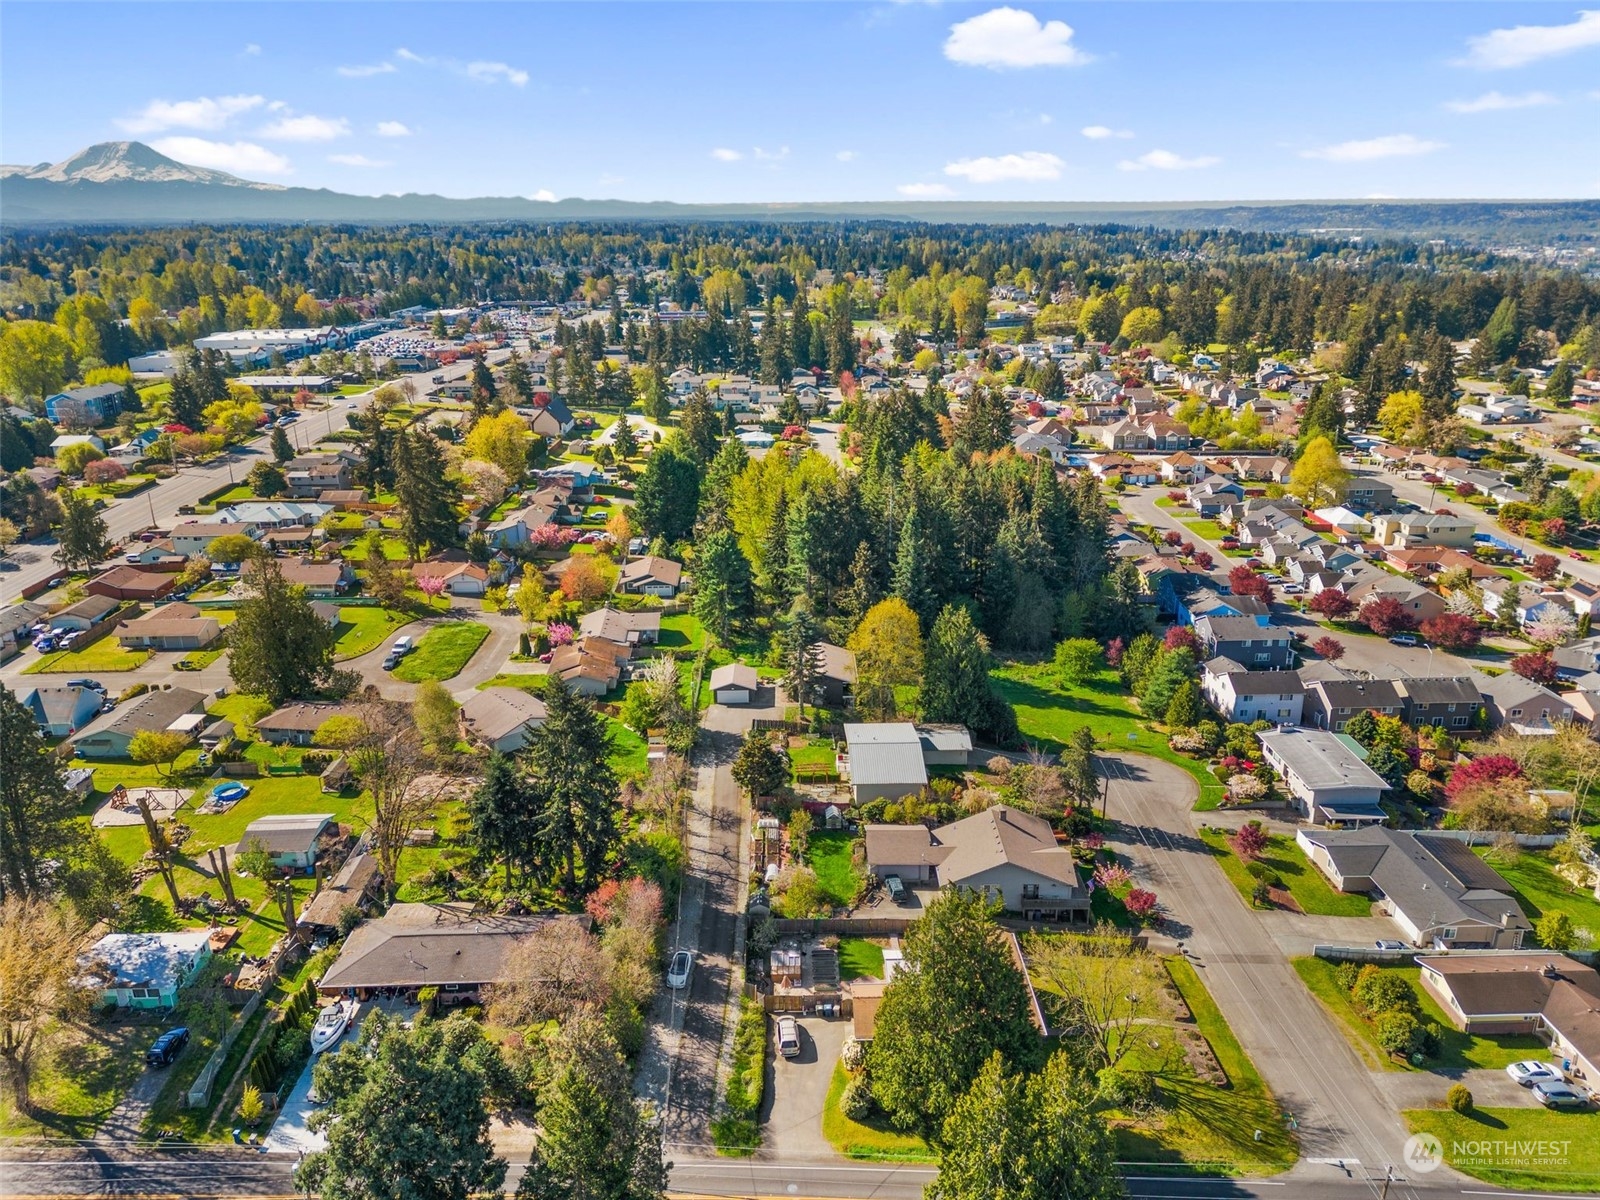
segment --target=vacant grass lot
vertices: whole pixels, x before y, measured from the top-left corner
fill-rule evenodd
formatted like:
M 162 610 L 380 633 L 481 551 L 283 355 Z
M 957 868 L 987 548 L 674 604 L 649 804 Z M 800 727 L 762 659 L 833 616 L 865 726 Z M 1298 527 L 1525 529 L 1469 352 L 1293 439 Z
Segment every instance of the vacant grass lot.
M 867 1123 L 853 1121 L 842 1113 L 841 1102 L 849 1079 L 842 1063 L 835 1063 L 831 1083 L 825 1101 L 822 1117 L 823 1134 L 837 1152 L 851 1159 L 873 1161 L 936 1162 L 938 1155 L 919 1137 L 898 1131 L 884 1118 L 878 1117 Z
M 394 678 L 407 682 L 420 682 L 427 679 L 442 680 L 452 678 L 461 671 L 489 635 L 489 627 L 474 621 L 436 626 L 422 635 L 413 651 L 393 671 Z
M 24 670 L 22 674 L 113 672 L 132 671 L 143 665 L 151 656 L 152 651 L 124 649 L 118 643 L 114 635 L 108 635 L 80 650 L 70 650 L 44 654 Z
M 1446 1163 L 1462 1173 L 1491 1184 L 1508 1188 L 1557 1190 L 1563 1192 L 1600 1192 L 1600 1112 L 1558 1111 L 1532 1106 L 1525 1108 L 1488 1108 L 1461 1115 L 1448 1110 L 1408 1110 L 1403 1114 L 1413 1132 L 1430 1132 L 1442 1141 Z M 1511 1146 L 1500 1151 L 1484 1142 L 1556 1142 L 1548 1157 L 1559 1161 L 1531 1164 L 1527 1150 Z
M 871 979 L 882 979 L 884 970 L 884 948 L 876 942 L 864 938 L 842 937 L 839 946 L 839 959 L 841 978 L 846 979 L 866 978 Z
M 1600 931 L 1600 903 L 1591 892 L 1575 888 L 1556 873 L 1547 855 L 1524 851 L 1512 862 L 1496 861 L 1491 865 L 1511 884 L 1526 914 L 1534 921 L 1548 911 L 1562 911 L 1568 914 L 1576 927 Z M 1479 853 L 1487 855 L 1491 848 L 1479 848 Z
M 335 629 L 337 637 L 334 650 L 336 660 L 340 661 L 356 657 L 374 650 L 392 634 L 414 619 L 412 615 L 376 606 L 346 606 L 339 609 L 339 622 Z
M 1168 747 L 1165 735 L 1152 729 L 1114 673 L 1103 671 L 1095 681 L 1081 686 L 1060 687 L 1051 664 L 1010 664 L 995 671 L 991 677 L 1000 693 L 1014 705 L 1022 735 L 1030 742 L 1054 753 L 1064 749 L 1073 730 L 1085 725 L 1093 731 L 1102 750 L 1144 753 L 1178 766 L 1194 778 L 1201 791 L 1197 809 L 1213 809 L 1219 805 L 1224 791 L 1206 764 L 1181 756 Z
M 1442 1010 L 1419 985 L 1420 969 L 1416 967 L 1382 967 L 1383 971 L 1400 973 L 1412 985 L 1420 1001 L 1423 1023 L 1437 1023 L 1442 1031 L 1440 1053 L 1418 1068 L 1385 1052 L 1378 1044 L 1374 1027 L 1334 976 L 1337 964 L 1313 957 L 1293 958 L 1292 965 L 1308 987 L 1331 1012 L 1358 1053 L 1372 1065 L 1384 1070 L 1438 1072 L 1477 1068 L 1498 1069 L 1525 1058 L 1546 1056 L 1549 1047 L 1539 1038 L 1525 1035 L 1488 1038 L 1460 1032 L 1452 1027 Z M 1449 1080 L 1441 1080 L 1441 1087 L 1447 1086 Z
M 9 1091 L 0 1096 L 0 1137 L 50 1136 L 88 1138 L 144 1070 L 142 1055 L 169 1018 L 169 1014 L 145 1016 L 114 1017 L 73 1028 L 52 1039 L 42 1062 L 35 1069 L 32 1091 L 35 1112 L 32 1117 L 21 1114 L 11 1102 Z
M 856 836 L 844 830 L 815 830 L 810 835 L 807 860 L 817 875 L 822 891 L 834 904 L 844 906 L 853 903 L 862 880 L 862 875 L 852 862 L 851 849 Z
M 1285 886 L 1304 912 L 1317 915 L 1338 916 L 1368 916 L 1372 902 L 1364 895 L 1343 893 L 1335 890 L 1309 860 L 1293 839 L 1280 834 L 1272 834 L 1266 851 L 1260 859 L 1262 864 L 1280 876 Z M 1199 835 L 1212 850 L 1220 867 L 1248 903 L 1256 882 L 1246 869 L 1246 864 L 1234 853 L 1222 831 L 1208 828 Z

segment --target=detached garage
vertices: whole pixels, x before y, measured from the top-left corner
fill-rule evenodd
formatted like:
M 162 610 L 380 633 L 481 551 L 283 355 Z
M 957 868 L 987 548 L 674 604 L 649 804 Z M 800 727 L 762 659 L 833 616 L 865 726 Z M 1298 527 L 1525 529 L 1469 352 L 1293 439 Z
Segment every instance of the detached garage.
M 714 703 L 728 705 L 743 705 L 751 703 L 759 689 L 759 679 L 755 668 L 741 663 L 730 663 L 713 670 L 710 677 L 710 687 Z

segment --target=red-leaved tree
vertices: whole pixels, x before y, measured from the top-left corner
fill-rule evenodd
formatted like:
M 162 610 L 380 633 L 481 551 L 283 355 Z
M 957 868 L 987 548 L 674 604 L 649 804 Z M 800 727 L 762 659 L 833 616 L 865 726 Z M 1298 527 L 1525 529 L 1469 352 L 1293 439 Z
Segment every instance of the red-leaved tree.
M 1247 567 L 1242 565 L 1232 569 L 1229 574 L 1229 583 L 1231 592 L 1236 595 L 1254 597 L 1258 598 L 1265 602 L 1270 600 L 1271 590 L 1267 581 L 1256 574 Z
M 1163 536 L 1164 543 L 1169 546 L 1176 546 L 1180 544 L 1183 539 L 1180 532 L 1173 530 L 1167 530 Z
M 1269 843 L 1269 834 L 1260 821 L 1250 821 L 1238 829 L 1229 839 L 1229 843 L 1239 858 L 1247 862 L 1256 861 L 1266 849 Z
M 1466 793 L 1486 784 L 1496 783 L 1503 780 L 1521 778 L 1523 773 L 1520 765 L 1510 756 L 1498 754 L 1479 755 L 1460 763 L 1452 772 L 1445 786 L 1445 793 L 1448 800 L 1454 802 Z
M 1331 662 L 1337 661 L 1345 655 L 1345 645 L 1339 640 L 1331 636 L 1324 635 L 1311 644 L 1311 648 L 1319 657 Z
M 1196 550 L 1192 557 L 1195 566 L 1204 571 L 1209 571 L 1213 569 L 1215 565 L 1214 557 L 1208 551 L 1200 550 Z
M 1559 544 L 1564 543 L 1568 537 L 1569 529 L 1568 522 L 1564 518 L 1556 517 L 1545 520 L 1543 524 L 1543 534 L 1545 539 L 1551 542 Z
M 1145 889 L 1133 888 L 1124 900 L 1124 905 L 1129 914 L 1138 919 L 1143 920 L 1153 913 L 1157 907 L 1158 901 L 1156 894 Z
M 1530 652 L 1513 657 L 1508 664 L 1511 671 L 1532 682 L 1548 687 L 1557 679 L 1557 667 L 1552 655 L 1547 652 Z
M 1432 643 L 1442 649 L 1456 651 L 1469 649 L 1478 645 L 1482 637 L 1482 629 L 1474 619 L 1463 614 L 1445 613 L 1421 622 L 1419 631 Z
M 1348 616 L 1355 608 L 1355 604 L 1346 593 L 1337 588 L 1325 588 L 1312 597 L 1308 603 L 1308 609 L 1331 620 L 1337 620 Z
M 1535 554 L 1528 564 L 1527 569 L 1529 575 L 1538 580 L 1544 582 L 1554 578 L 1559 569 L 1560 563 L 1558 558 L 1554 555 L 1546 553 Z
M 1173 625 L 1166 630 L 1163 640 L 1166 649 L 1171 650 L 1185 647 L 1198 654 L 1201 648 L 1199 639 L 1193 628 L 1187 625 Z
M 1368 599 L 1360 608 L 1358 619 L 1374 633 L 1383 636 L 1414 630 L 1417 626 L 1417 620 L 1414 614 L 1395 598 L 1386 596 L 1377 596 Z

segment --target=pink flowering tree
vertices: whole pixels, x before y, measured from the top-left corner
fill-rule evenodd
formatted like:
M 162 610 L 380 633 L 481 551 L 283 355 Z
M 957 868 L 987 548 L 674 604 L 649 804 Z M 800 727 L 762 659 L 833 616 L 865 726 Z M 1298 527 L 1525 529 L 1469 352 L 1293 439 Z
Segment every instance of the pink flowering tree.
M 429 574 L 419 574 L 414 577 L 416 586 L 428 600 L 431 607 L 433 601 L 445 591 L 445 580 L 440 576 Z
M 1159 902 L 1155 893 L 1144 889 L 1133 888 L 1123 900 L 1124 906 L 1130 915 L 1141 921 L 1148 919 L 1156 910 Z
M 549 645 L 553 648 L 569 644 L 574 640 L 574 628 L 569 623 L 550 623 L 546 629 Z
M 1131 882 L 1131 875 L 1127 868 L 1119 864 L 1113 863 L 1101 863 L 1094 871 L 1093 878 L 1097 886 L 1103 888 L 1114 891 L 1126 886 Z
M 574 527 L 551 524 L 547 524 L 532 531 L 530 535 L 530 543 L 535 549 L 548 550 L 560 549 L 572 544 L 580 534 Z
M 83 478 L 87 483 L 97 485 L 120 481 L 127 477 L 128 472 L 124 464 L 108 459 L 103 459 L 88 463 L 83 470 Z

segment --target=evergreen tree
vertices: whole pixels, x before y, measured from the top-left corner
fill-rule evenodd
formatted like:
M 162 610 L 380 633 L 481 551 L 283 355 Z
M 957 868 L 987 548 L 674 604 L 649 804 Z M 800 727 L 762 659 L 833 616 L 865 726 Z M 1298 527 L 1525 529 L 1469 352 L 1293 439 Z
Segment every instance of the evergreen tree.
M 275 425 L 270 438 L 270 450 L 275 461 L 280 464 L 287 462 L 295 457 L 295 452 L 284 429 Z
M 504 370 L 505 384 L 515 398 L 515 402 L 524 405 L 531 404 L 534 394 L 531 375 L 526 365 L 514 348 L 508 357 Z
M 204 429 L 202 411 L 205 405 L 201 398 L 193 375 L 186 369 L 180 368 L 172 378 L 167 402 L 167 409 L 172 421 L 194 430 Z
M 48 882 L 47 864 L 60 860 L 66 850 L 82 843 L 88 823 L 78 824 L 76 796 L 67 791 L 54 750 L 38 737 L 34 714 L 22 705 L 9 688 L 0 684 L 0 900 L 39 894 Z
M 400 534 L 412 559 L 419 558 L 424 547 L 441 548 L 455 545 L 459 539 L 459 519 L 456 512 L 457 490 L 445 474 L 446 462 L 437 440 L 423 429 L 408 433 L 402 432 L 396 441 L 394 490 L 400 514 Z
M 695 587 L 694 610 L 697 617 L 724 645 L 730 640 L 734 627 L 751 613 L 751 576 L 749 564 L 739 546 L 737 538 L 730 529 L 720 529 L 705 537 L 700 543 L 695 563 Z
M 1423 370 L 1420 390 L 1425 399 L 1432 402 L 1428 407 L 1430 413 L 1436 417 L 1446 416 L 1453 407 L 1453 395 L 1456 384 L 1454 361 L 1454 347 L 1449 338 L 1436 335 L 1429 340 L 1427 354 Z
M 614 809 L 619 784 L 609 762 L 613 742 L 603 719 L 589 700 L 573 692 L 559 677 L 553 677 L 545 695 L 547 714 L 544 724 L 538 727 L 522 753 L 527 770 L 528 783 L 538 815 L 538 839 L 547 862 L 560 865 L 562 885 L 570 893 L 576 890 L 581 860 L 585 887 L 593 887 L 605 875 L 607 859 L 619 840 Z
M 1554 401 L 1570 400 L 1573 394 L 1574 374 L 1571 365 L 1563 358 L 1557 363 L 1548 376 L 1544 393 L 1546 399 Z
M 769 303 L 759 340 L 759 379 L 764 385 L 787 385 L 792 370 L 789 343 L 781 311 L 773 300 Z
M 60 492 L 61 520 L 55 528 L 58 544 L 53 556 L 56 562 L 69 571 L 81 570 L 101 561 L 110 553 L 111 545 L 106 523 L 80 489 L 65 489 Z
M 802 716 L 815 688 L 815 681 L 822 667 L 821 631 L 808 599 L 802 595 L 795 600 L 777 636 L 778 653 L 783 670 L 783 685 L 786 695 L 798 705 Z
M 616 454 L 621 461 L 634 457 L 638 452 L 638 439 L 625 414 L 617 423 L 613 443 Z
M 731 769 L 733 780 L 753 798 L 773 796 L 788 784 L 789 777 L 788 767 L 784 759 L 772 746 L 770 735 L 763 731 L 753 728 L 747 731 Z
M 498 860 L 504 864 L 506 887 L 511 887 L 513 864 L 528 870 L 533 864 L 533 851 L 537 843 L 536 813 L 532 807 L 528 790 L 514 761 L 505 755 L 494 753 L 487 759 L 483 781 L 467 800 L 466 806 L 471 842 L 487 862 Z
M 652 538 L 660 537 L 671 543 L 687 537 L 693 528 L 699 499 L 700 469 L 686 451 L 680 433 L 668 439 L 650 455 L 636 487 L 633 512 L 645 534 Z
M 921 701 L 922 717 L 928 722 L 961 724 L 975 730 L 984 729 L 990 703 L 989 654 L 984 640 L 972 621 L 970 610 L 964 605 L 950 605 L 943 609 L 934 623 L 926 645 Z
M 1520 321 L 1518 304 L 1514 298 L 1507 296 L 1500 301 L 1480 335 L 1475 352 L 1481 350 L 1481 361 L 1492 365 L 1505 362 L 1515 351 L 1520 340 Z
M 964 411 L 957 421 L 954 449 L 965 456 L 975 453 L 991 453 L 1008 444 L 1011 436 L 1011 420 L 1009 404 L 998 389 L 974 387 L 968 397 Z
M 682 446 L 697 469 L 704 469 L 716 456 L 721 443 L 723 426 L 704 388 L 696 388 L 686 401 L 680 414 L 679 431 Z
M 241 603 L 229 632 L 229 669 L 233 683 L 242 692 L 264 695 L 275 707 L 293 699 L 308 699 L 329 682 L 333 673 L 334 630 L 315 612 L 303 586 L 287 584 L 277 559 L 262 553 L 250 563 L 248 578 L 253 593 Z
M 877 557 L 869 543 L 863 540 L 858 546 L 851 564 L 849 585 L 840 598 L 840 615 L 851 629 L 858 624 L 882 595 L 877 576 Z
M 926 628 L 936 613 L 938 599 L 932 576 L 931 556 L 923 528 L 920 505 L 914 503 L 903 522 L 898 540 L 891 585 L 892 594 L 905 602 L 918 616 Z
M 697 529 L 703 535 L 731 527 L 730 509 L 735 481 L 749 464 L 750 459 L 744 444 L 736 438 L 728 438 L 722 445 L 700 483 Z

